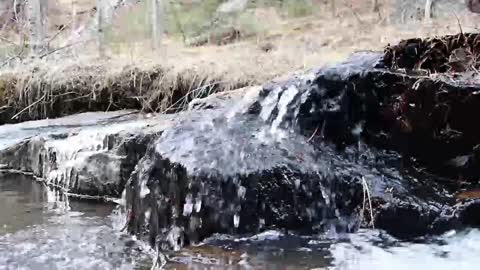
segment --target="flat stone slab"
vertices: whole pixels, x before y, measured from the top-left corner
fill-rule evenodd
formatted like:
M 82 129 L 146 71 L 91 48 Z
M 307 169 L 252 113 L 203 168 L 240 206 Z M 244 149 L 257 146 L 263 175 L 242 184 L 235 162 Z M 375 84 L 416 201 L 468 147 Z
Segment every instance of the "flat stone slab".
M 49 120 L 34 121 L 18 124 L 0 126 L 0 163 L 3 169 L 32 173 L 47 184 L 60 188 L 68 193 L 81 196 L 108 197 L 119 197 L 130 174 L 137 162 L 144 154 L 149 141 L 157 136 L 171 121 L 168 116 L 148 116 L 132 112 L 121 111 L 112 113 L 86 113 L 73 116 Z

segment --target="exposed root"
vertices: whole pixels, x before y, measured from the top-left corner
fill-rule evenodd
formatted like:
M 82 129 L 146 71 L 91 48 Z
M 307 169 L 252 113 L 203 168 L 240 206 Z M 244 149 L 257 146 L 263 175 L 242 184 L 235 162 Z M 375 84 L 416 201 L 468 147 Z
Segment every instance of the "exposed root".
M 454 35 L 450 35 L 423 39 L 417 38 L 409 39 L 401 41 L 398 45 L 388 46 L 385 50 L 384 59 L 384 63 L 387 68 L 396 69 L 419 70 L 426 70 L 432 73 L 459 72 L 472 71 L 480 69 L 480 62 L 477 60 L 480 59 L 480 34 L 476 33 L 464 33 L 459 25 L 461 33 Z
M 40 102 L 45 98 L 45 96 L 44 94 L 41 98 L 34 102 L 30 104 L 30 105 L 23 109 L 12 117 L 11 119 L 13 120 L 15 119 L 24 112 L 26 111 Z

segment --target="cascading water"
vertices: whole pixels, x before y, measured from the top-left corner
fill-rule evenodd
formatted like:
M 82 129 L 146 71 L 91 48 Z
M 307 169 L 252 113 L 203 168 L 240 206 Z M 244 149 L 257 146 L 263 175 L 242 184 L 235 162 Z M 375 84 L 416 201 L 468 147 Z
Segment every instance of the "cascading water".
M 341 157 L 335 151 L 334 145 L 316 140 L 314 145 L 306 136 L 299 134 L 306 116 L 303 108 L 310 106 L 308 98 L 312 93 L 314 75 L 309 74 L 294 79 L 285 85 L 261 89 L 255 95 L 251 94 L 232 108 L 210 110 L 208 114 L 185 113 L 189 116 L 173 128 L 165 131 L 147 152 L 127 185 L 127 204 L 135 215 L 129 227 L 131 232 L 147 236 L 146 240 L 152 244 L 161 246 L 176 245 L 170 234 L 171 230 L 180 231 L 179 240 L 194 243 L 214 232 L 233 233 L 253 233 L 276 227 L 307 232 L 354 232 L 360 225 L 360 206 L 363 195 L 362 174 L 367 172 L 372 164 L 355 164 L 356 155 Z M 328 107 L 324 115 L 316 115 L 324 122 L 335 116 L 335 111 Z M 332 134 L 338 127 L 328 127 L 327 133 Z M 349 172 L 349 166 L 359 167 Z M 382 177 L 379 173 L 372 178 Z
M 479 235 L 477 231 L 460 232 L 464 221 L 475 223 L 476 203 L 457 204 L 448 187 L 439 183 L 434 175 L 412 172 L 397 152 L 373 147 L 370 140 L 381 138 L 364 136 L 382 125 L 372 122 L 391 87 L 384 79 L 392 74 L 370 71 L 378 55 L 361 54 L 340 65 L 299 75 L 288 81 L 253 89 L 240 98 L 213 100 L 212 105 L 203 106 L 200 100 L 188 111 L 171 116 L 146 117 L 140 114 L 122 113 L 94 113 L 55 120 L 33 122 L 0 127 L 0 162 L 2 168 L 28 173 L 44 183 L 84 197 L 115 197 L 116 206 L 80 201 L 65 197 L 66 192 L 51 192 L 39 183 L 13 176 L 2 176 L 0 183 L 0 230 L 0 269 L 150 269 L 152 264 L 170 269 L 304 269 L 327 268 L 337 269 L 388 268 L 390 262 L 408 261 L 410 269 L 423 269 L 427 262 L 442 268 L 445 258 L 454 259 L 462 248 L 474 249 L 471 244 Z M 477 265 L 473 255 L 461 259 L 465 266 Z M 391 85 L 404 87 L 408 77 Z M 418 236 L 416 245 L 403 240 Z M 128 178 L 126 190 L 121 189 Z

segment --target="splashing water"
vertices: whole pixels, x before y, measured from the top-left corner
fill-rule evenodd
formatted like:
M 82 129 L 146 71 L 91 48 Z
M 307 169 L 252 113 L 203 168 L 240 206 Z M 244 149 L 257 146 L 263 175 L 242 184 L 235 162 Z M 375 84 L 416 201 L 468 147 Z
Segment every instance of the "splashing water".
M 120 232 L 125 222 L 125 216 L 115 206 L 70 200 L 61 194 L 27 178 L 16 175 L 1 175 L 0 188 L 0 269 L 150 269 L 154 255 L 153 251 L 133 238 Z M 363 230 L 355 234 L 336 234 L 333 238 L 327 235 L 311 236 L 298 236 L 274 230 L 270 230 L 252 236 L 236 237 L 225 235 L 214 235 L 198 245 L 181 249 L 179 245 L 175 252 L 165 252 L 166 269 L 283 269 L 287 267 L 294 270 L 307 269 L 405 269 L 420 270 L 429 267 L 436 269 L 474 269 L 480 262 L 478 258 L 480 235 L 479 230 L 468 230 L 461 232 L 452 232 L 439 237 L 423 240 L 416 243 L 401 242 L 379 231 L 371 230 Z
M 416 243 L 403 242 L 397 241 L 389 236 L 377 231 L 361 231 L 356 234 L 350 235 L 348 242 L 335 244 L 330 250 L 334 259 L 332 269 L 425 269 L 473 269 L 480 263 L 480 259 L 477 255 L 480 251 L 478 243 L 480 240 L 480 231 L 476 230 L 467 230 L 462 232 L 449 232 L 442 236 L 424 240 Z

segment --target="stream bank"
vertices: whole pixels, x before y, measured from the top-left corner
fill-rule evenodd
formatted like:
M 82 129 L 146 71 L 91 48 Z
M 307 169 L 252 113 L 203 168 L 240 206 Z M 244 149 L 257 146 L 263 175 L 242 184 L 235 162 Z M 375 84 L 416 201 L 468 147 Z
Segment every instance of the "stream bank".
M 473 189 L 476 182 L 457 181 L 458 175 L 474 181 L 478 173 L 470 166 L 452 166 L 446 174 L 444 163 L 466 156 L 466 164 L 474 163 L 476 142 L 465 138 L 475 138 L 475 132 L 466 125 L 445 124 L 436 122 L 434 115 L 438 107 L 425 98 L 440 93 L 453 102 L 451 108 L 454 115 L 468 114 L 475 106 L 465 106 L 475 100 L 476 84 L 459 83 L 443 77 L 429 77 L 392 71 L 382 67 L 382 53 L 365 52 L 354 55 L 343 63 L 298 74 L 285 81 L 215 95 L 192 102 L 187 111 L 169 115 L 143 114 L 135 112 L 89 113 L 63 118 L 0 126 L 0 135 L 8 138 L 12 129 L 29 131 L 22 136 L 10 138 L 0 151 L 0 163 L 4 169 L 30 173 L 49 185 L 57 187 L 72 195 L 99 198 L 119 198 L 124 191 L 128 231 L 156 247 L 179 250 L 184 245 L 195 244 L 216 233 L 244 235 L 275 229 L 307 235 L 329 232 L 336 233 L 355 232 L 361 228 L 379 228 L 402 240 L 443 233 L 449 230 L 478 225 L 476 196 L 454 197 L 463 188 Z M 456 136 L 442 135 L 453 126 L 457 128 Z M 454 99 L 462 92 L 467 98 Z

